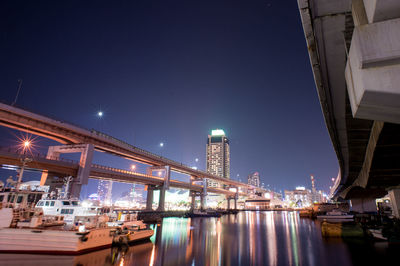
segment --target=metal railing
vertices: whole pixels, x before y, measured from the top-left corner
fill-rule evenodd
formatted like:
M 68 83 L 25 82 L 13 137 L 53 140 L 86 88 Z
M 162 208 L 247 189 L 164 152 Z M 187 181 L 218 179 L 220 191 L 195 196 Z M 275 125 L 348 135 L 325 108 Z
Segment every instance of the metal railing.
M 28 152 L 23 152 L 19 149 L 11 147 L 4 147 L 0 146 L 0 151 L 3 152 L 10 153 L 16 155 L 17 155 L 22 158 L 22 157 L 27 158 L 25 157 L 32 158 L 37 158 L 50 160 L 55 161 L 71 163 L 80 165 L 79 164 L 79 162 L 75 161 L 70 159 L 57 157 L 53 156 L 49 156 L 36 152 L 26 151 Z
M 114 167 L 110 167 L 96 164 L 92 164 L 92 167 L 95 168 L 111 171 L 115 172 L 120 173 L 131 175 L 141 176 L 142 177 L 155 178 L 161 180 L 159 181 L 163 181 L 165 179 L 160 177 L 144 174 L 127 170 L 115 168 Z

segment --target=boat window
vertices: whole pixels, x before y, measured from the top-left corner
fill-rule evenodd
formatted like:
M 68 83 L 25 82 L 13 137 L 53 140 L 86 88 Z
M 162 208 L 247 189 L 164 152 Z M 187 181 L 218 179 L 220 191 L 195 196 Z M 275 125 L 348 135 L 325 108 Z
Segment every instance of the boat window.
M 27 202 L 30 203 L 34 202 L 35 198 L 35 194 L 28 194 Z
M 7 202 L 10 202 L 11 200 L 12 195 L 10 193 L 7 198 Z
M 51 205 L 49 206 L 54 206 L 55 205 L 55 201 L 51 201 Z
M 15 196 L 16 195 L 11 195 L 11 200 L 8 202 L 14 202 Z
M 21 203 L 23 199 L 23 196 L 18 196 L 17 201 L 17 203 Z
M 39 201 L 37 204 L 37 206 L 43 206 L 44 202 L 43 201 Z
M 73 211 L 75 210 L 71 209 L 61 209 L 61 214 L 73 214 Z
M 72 201 L 72 205 L 74 206 L 78 206 L 78 202 L 76 201 Z
M 63 201 L 63 203 L 62 201 L 63 205 L 70 205 L 70 202 L 68 201 Z
M 0 195 L 0 202 L 2 202 L 4 198 L 4 195 Z
M 49 206 L 50 205 L 50 201 L 46 201 L 45 204 L 45 206 Z
M 42 195 L 43 194 L 37 194 L 36 197 L 36 201 L 39 201 L 41 199 Z

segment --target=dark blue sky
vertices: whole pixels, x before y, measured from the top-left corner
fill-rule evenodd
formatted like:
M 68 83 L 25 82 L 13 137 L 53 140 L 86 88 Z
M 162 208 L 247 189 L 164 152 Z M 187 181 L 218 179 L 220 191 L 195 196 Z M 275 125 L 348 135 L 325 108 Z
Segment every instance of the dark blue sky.
M 23 79 L 23 87 L 16 105 L 91 128 L 95 128 L 150 151 L 160 153 L 159 142 L 164 141 L 163 156 L 192 165 L 196 157 L 200 159 L 198 166 L 204 169 L 206 139 L 212 128 L 223 128 L 231 141 L 231 177 L 236 179 L 238 173 L 243 181 L 250 172 L 259 171 L 263 182 L 277 189 L 291 189 L 298 185 L 310 186 L 310 174 L 315 174 L 317 187 L 327 189 L 331 178 L 337 176 L 338 164 L 323 119 L 314 83 L 296 1 L 263 0 L 161 1 L 70 1 L 13 1 L 1 1 L 0 8 L 1 33 L 0 48 L 0 100 L 11 103 L 15 97 L 18 79 Z M 0 129 L 1 146 L 12 136 L 10 130 Z M 105 112 L 102 120 L 96 119 L 96 112 L 101 109 Z M 112 159 L 103 163 L 113 165 Z

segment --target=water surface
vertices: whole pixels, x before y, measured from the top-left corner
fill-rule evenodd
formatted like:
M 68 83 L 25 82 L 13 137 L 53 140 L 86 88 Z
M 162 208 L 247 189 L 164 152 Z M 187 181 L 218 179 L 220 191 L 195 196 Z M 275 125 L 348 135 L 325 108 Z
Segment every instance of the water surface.
M 307 219 L 301 219 L 296 212 L 286 212 L 261 211 L 257 212 L 241 212 L 236 215 L 229 215 L 218 218 L 165 218 L 161 224 L 155 227 L 156 232 L 150 241 L 132 246 L 124 249 L 116 248 L 103 250 L 79 256 L 22 255 L 8 254 L 0 254 L 0 265 L 133 265 L 163 265 L 167 266 L 186 265 L 344 265 L 382 265 L 390 262 L 394 265 L 400 261 L 397 255 L 400 251 L 399 246 L 389 246 L 385 243 L 372 243 L 362 239 L 354 239 L 350 241 L 344 241 L 340 239 L 325 239 L 321 237 L 320 223 Z

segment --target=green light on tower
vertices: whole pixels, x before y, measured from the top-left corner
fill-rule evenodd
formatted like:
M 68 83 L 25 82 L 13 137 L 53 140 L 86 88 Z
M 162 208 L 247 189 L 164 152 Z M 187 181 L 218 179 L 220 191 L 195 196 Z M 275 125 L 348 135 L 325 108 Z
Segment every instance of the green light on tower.
M 224 130 L 220 129 L 214 129 L 216 130 L 212 130 L 211 135 L 214 136 L 224 136 L 225 134 Z

